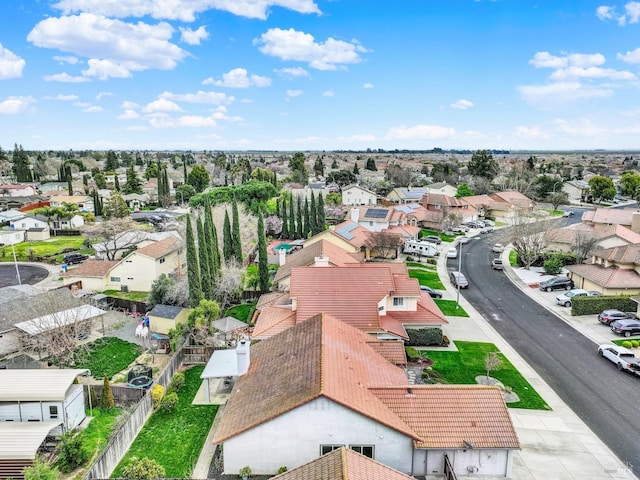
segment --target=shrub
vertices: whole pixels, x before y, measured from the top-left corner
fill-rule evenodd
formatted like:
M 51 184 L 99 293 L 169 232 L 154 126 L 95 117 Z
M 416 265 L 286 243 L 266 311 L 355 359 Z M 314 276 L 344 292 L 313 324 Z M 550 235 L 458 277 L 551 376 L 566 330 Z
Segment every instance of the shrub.
M 417 362 L 420 358 L 420 353 L 415 348 L 411 347 L 405 347 L 405 351 L 408 361 L 413 362 Z
M 108 376 L 106 374 L 103 381 L 103 387 L 101 395 L 100 404 L 100 409 L 107 410 L 113 408 L 115 404 L 111 387 Z
M 140 459 L 136 457 L 132 457 L 128 464 L 122 469 L 122 477 L 123 477 L 129 480 L 148 480 L 165 477 L 165 470 L 163 466 L 159 464 L 154 460 L 144 457 Z
M 550 258 L 544 261 L 543 267 L 546 274 L 551 275 L 556 275 L 560 273 L 562 269 L 563 265 L 561 260 L 557 258 Z
M 159 407 L 163 397 L 165 393 L 165 388 L 161 385 L 157 384 L 152 388 L 151 392 L 151 396 L 154 409 L 156 409 Z
M 638 348 L 640 345 L 640 341 L 638 340 L 631 340 L 631 341 L 633 348 Z
M 248 466 L 244 466 L 246 467 L 242 467 L 239 471 L 239 475 L 244 478 L 247 478 L 251 476 L 252 472 L 250 467 Z
M 632 342 L 627 340 L 622 343 L 622 345 L 623 347 L 628 348 L 632 348 Z
M 431 264 L 436 265 L 437 263 L 437 259 L 435 258 L 428 258 L 426 261 L 427 264 Z
M 64 473 L 69 473 L 85 463 L 89 457 L 89 453 L 83 443 L 81 436 L 74 433 L 73 431 L 63 435 L 60 445 L 58 447 L 58 458 L 57 463 L 60 469 Z
M 178 372 L 176 373 L 175 373 L 169 386 L 169 391 L 177 392 L 181 389 L 185 382 L 185 376 L 183 372 Z
M 638 305 L 628 296 L 597 296 L 593 297 L 577 297 L 572 299 L 572 315 L 577 315 L 598 314 L 607 309 L 617 309 L 624 312 L 636 311 Z
M 162 399 L 160 403 L 160 408 L 168 412 L 172 412 L 178 403 L 178 396 L 176 392 L 171 391 L 165 395 Z
M 281 474 L 287 471 L 288 470 L 286 466 L 283 466 L 279 468 L 277 473 L 280 474 Z
M 406 345 L 411 346 L 441 345 L 443 341 L 443 336 L 441 328 L 425 328 L 423 329 L 408 329 L 407 332 L 410 340 L 405 341 Z
M 34 462 L 31 466 L 27 467 L 23 470 L 24 480 L 59 480 L 60 476 L 59 471 L 55 468 L 45 461 L 37 457 Z

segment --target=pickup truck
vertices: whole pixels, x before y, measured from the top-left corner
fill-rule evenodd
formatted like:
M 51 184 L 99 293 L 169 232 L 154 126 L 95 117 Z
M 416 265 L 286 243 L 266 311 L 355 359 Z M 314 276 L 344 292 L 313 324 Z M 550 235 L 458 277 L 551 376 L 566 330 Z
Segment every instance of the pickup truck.
M 493 269 L 498 270 L 503 270 L 503 264 L 502 259 L 498 258 L 494 258 L 491 264 Z
M 603 344 L 598 347 L 598 352 L 600 356 L 609 360 L 615 364 L 620 371 L 626 371 L 636 376 L 640 376 L 640 360 L 638 360 L 632 352 L 625 348 L 614 344 Z

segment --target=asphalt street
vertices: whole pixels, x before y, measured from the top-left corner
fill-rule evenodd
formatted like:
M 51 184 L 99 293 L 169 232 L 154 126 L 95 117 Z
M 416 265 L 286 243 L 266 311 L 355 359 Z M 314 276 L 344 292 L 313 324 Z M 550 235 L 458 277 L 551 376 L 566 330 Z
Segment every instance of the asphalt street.
M 493 244 L 504 240 L 504 231 L 479 236 L 463 247 L 462 269 L 471 287 L 460 292 L 504 338 L 555 391 L 592 430 L 636 475 L 640 474 L 640 416 L 638 412 L 637 401 L 639 397 L 640 379 L 627 374 L 620 374 L 612 362 L 603 362 L 597 353 L 597 345 L 574 328 L 523 293 L 500 271 L 491 269 L 491 260 L 496 255 L 490 251 Z M 457 269 L 458 260 L 449 260 L 448 269 Z M 576 216 L 569 221 L 579 221 L 581 213 L 576 208 Z
M 18 264 L 18 267 L 20 275 L 20 283 L 25 284 L 33 285 L 47 278 L 49 271 L 45 268 L 39 267 L 32 265 L 24 265 Z M 19 284 L 15 264 L 11 263 L 0 264 L 0 288 Z

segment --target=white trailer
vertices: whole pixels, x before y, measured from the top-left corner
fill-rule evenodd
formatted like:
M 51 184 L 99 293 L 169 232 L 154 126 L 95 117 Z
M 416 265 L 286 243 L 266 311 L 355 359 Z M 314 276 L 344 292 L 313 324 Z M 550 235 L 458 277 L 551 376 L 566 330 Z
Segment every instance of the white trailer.
M 411 254 L 430 257 L 434 257 L 438 256 L 439 252 L 437 245 L 429 242 L 423 241 L 416 241 L 410 240 L 405 242 L 403 252 L 406 254 Z

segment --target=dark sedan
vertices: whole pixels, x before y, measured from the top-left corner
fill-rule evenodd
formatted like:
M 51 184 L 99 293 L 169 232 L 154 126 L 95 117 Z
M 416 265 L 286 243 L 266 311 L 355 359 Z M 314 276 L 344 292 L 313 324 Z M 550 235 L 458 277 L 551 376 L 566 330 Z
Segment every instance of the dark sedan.
M 424 285 L 420 285 L 420 289 L 423 291 L 427 292 L 432 298 L 436 298 L 438 299 L 442 298 L 442 294 L 441 292 Z
M 611 310 L 606 310 L 602 312 L 598 315 L 598 320 L 605 325 L 609 325 L 613 322 L 618 320 L 635 319 L 635 315 L 633 313 L 623 312 L 619 310 L 615 309 L 609 309 Z
M 618 334 L 627 337 L 640 334 L 640 321 L 632 319 L 627 319 L 623 320 L 618 320 L 611 323 L 610 327 L 613 332 Z

